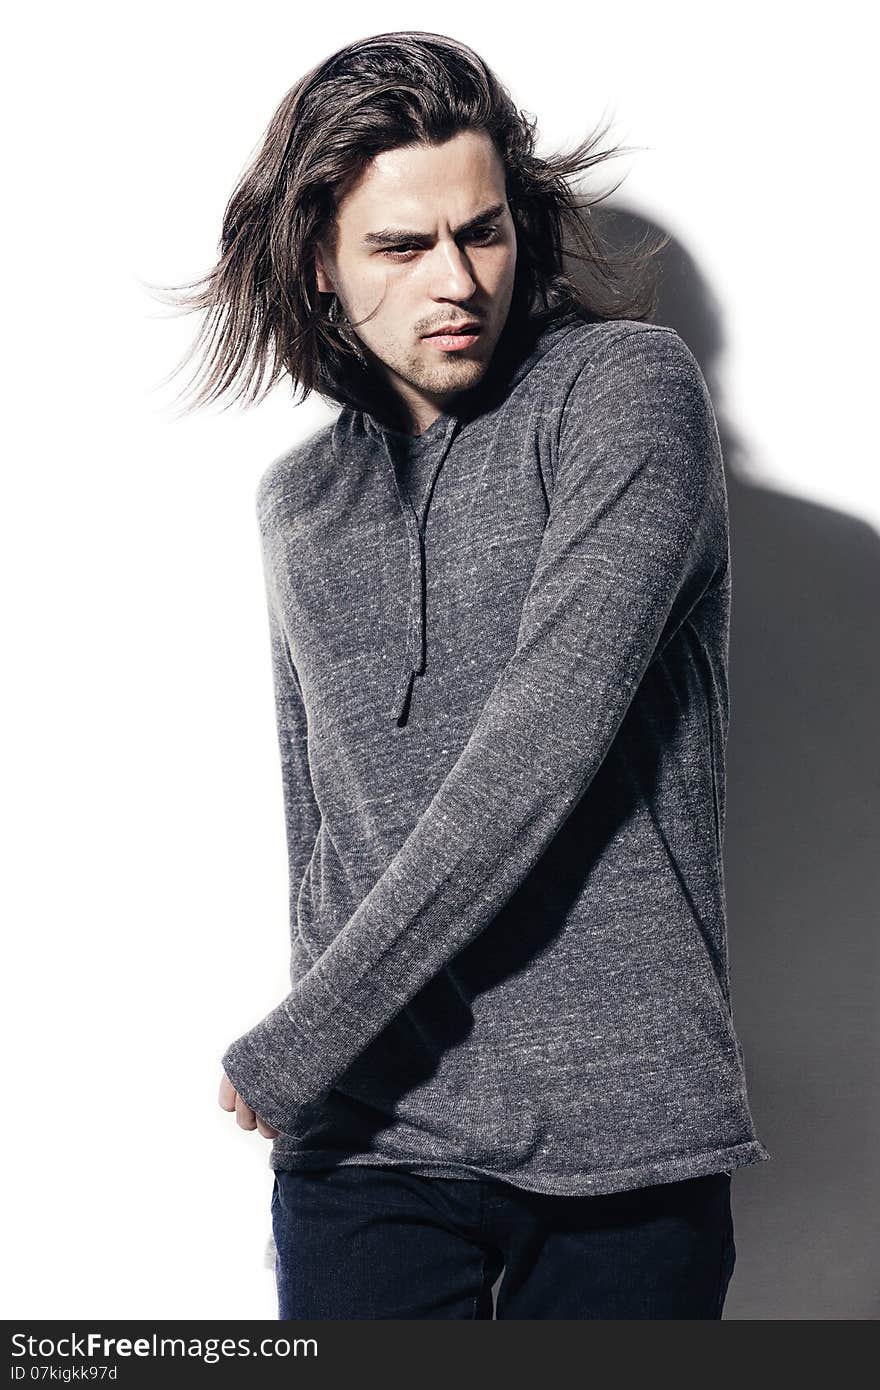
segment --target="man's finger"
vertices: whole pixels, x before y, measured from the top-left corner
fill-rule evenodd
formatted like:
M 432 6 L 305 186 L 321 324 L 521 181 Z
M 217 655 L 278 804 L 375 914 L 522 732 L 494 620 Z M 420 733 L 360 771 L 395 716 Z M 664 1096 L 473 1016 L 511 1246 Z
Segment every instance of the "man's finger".
M 225 1110 L 230 1112 L 235 1109 L 235 1100 L 237 1092 L 228 1076 L 224 1070 L 220 1085 L 218 1098 L 220 1106 Z
M 238 1125 L 245 1129 L 252 1130 L 256 1127 L 262 1136 L 271 1139 L 278 1137 L 279 1132 L 260 1118 L 238 1093 L 224 1070 L 219 1091 L 219 1103 L 224 1110 L 235 1111 Z
M 238 1125 L 244 1129 L 249 1130 L 256 1128 L 256 1118 L 255 1113 L 251 1108 L 236 1091 L 235 1110 Z

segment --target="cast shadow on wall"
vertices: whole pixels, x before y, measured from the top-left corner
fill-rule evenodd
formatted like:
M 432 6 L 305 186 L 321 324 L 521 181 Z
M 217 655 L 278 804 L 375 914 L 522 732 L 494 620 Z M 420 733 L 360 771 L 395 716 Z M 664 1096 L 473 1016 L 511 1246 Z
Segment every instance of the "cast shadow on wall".
M 738 1257 L 725 1308 L 725 1318 L 786 1319 L 871 1319 L 880 1313 L 877 1253 L 880 1248 L 880 1217 L 875 1195 L 880 1146 L 878 1063 L 880 794 L 877 704 L 880 670 L 876 632 L 880 581 L 880 537 L 864 521 L 758 482 L 745 439 L 725 407 L 723 313 L 720 301 L 684 247 L 673 240 L 661 254 L 660 296 L 655 321 L 676 328 L 699 362 L 713 398 L 725 462 L 730 509 L 732 594 L 730 669 L 731 713 L 725 858 L 734 1021 L 744 1050 L 751 1104 L 759 1136 L 770 1151 L 772 1161 L 736 1171 L 732 1187 Z M 619 206 L 593 209 L 592 217 L 606 246 L 634 245 L 662 230 Z M 786 328 L 769 307 L 767 331 L 777 335 L 779 362 L 784 362 Z

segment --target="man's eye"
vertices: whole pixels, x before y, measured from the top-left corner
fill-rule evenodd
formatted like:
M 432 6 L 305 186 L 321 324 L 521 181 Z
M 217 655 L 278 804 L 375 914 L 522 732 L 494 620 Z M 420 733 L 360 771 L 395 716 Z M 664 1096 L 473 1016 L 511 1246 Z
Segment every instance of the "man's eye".
M 415 244 L 409 243 L 392 248 L 384 248 L 381 254 L 395 260 L 408 259 L 413 253 L 421 248 Z M 485 226 L 473 230 L 468 236 L 477 239 L 479 244 L 486 245 L 499 239 L 497 226 Z
M 481 238 L 486 237 L 491 241 L 498 239 L 497 234 L 497 228 L 494 226 L 485 226 L 475 230 L 471 235 Z

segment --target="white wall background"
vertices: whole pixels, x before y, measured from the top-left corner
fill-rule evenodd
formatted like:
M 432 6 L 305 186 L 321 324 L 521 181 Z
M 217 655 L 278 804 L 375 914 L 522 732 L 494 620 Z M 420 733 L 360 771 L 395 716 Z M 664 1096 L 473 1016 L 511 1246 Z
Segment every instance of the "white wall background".
M 241 4 L 153 0 L 152 6 L 53 5 L 15 14 L 4 86 L 4 347 L 7 393 L 2 547 L 5 638 L 3 801 L 5 960 L 4 1317 L 275 1317 L 273 1274 L 262 1262 L 269 1231 L 269 1141 L 241 1131 L 216 1102 L 223 1049 L 287 991 L 286 871 L 281 796 L 252 489 L 270 459 L 332 415 L 317 399 L 294 410 L 283 386 L 257 411 L 215 409 L 178 422 L 159 383 L 191 340 L 196 320 L 168 318 L 137 281 L 182 281 L 210 267 L 226 198 L 282 95 L 305 69 L 344 43 L 385 29 L 438 28 L 475 46 L 539 123 L 546 150 L 580 139 L 605 112 L 615 115 L 614 137 L 645 149 L 600 169 L 602 184 L 629 171 L 619 197 L 678 236 L 712 288 L 724 319 L 726 355 L 719 369 L 726 407 L 746 445 L 753 480 L 880 525 L 876 438 L 876 264 L 871 103 L 876 76 L 859 5 L 842 2 L 826 13 L 790 5 L 543 6 L 513 23 L 509 4 L 343 3 L 312 9 L 261 0 Z

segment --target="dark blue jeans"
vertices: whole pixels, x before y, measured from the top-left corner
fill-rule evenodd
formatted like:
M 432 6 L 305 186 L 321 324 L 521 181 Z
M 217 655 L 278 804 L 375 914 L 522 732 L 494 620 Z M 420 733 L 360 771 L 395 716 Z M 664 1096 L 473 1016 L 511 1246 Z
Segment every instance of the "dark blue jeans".
M 725 1172 L 608 1195 L 580 1196 L 541 1195 L 490 1179 L 465 1180 L 420 1176 L 400 1169 L 358 1164 L 316 1171 L 276 1170 L 271 1206 L 279 1319 L 503 1319 L 720 1319 L 735 1260 L 729 1173 Z M 493 1315 L 493 1285 L 504 1272 Z

